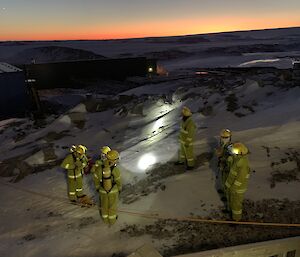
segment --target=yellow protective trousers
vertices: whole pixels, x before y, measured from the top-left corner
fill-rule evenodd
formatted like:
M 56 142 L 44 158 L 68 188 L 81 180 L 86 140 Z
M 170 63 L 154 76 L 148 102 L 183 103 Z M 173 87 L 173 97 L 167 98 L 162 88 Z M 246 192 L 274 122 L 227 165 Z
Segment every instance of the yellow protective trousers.
M 221 174 L 221 178 L 222 188 L 226 196 L 226 194 L 227 186 L 226 188 L 225 184 L 228 177 L 229 173 L 225 168 L 224 168 L 220 170 Z
M 190 146 L 185 146 L 184 143 L 180 143 L 179 156 L 179 162 L 183 162 L 182 163 L 186 162 L 188 167 L 194 167 L 195 165 L 194 152 L 194 148 L 192 144 L 188 145 Z
M 117 207 L 119 195 L 119 193 L 117 185 L 115 184 L 109 192 L 105 191 L 105 190 L 101 185 L 99 190 L 100 206 L 100 210 L 101 216 L 105 224 L 113 224 L 116 222 L 117 216 Z
M 229 197 L 228 202 L 230 210 L 232 214 L 232 219 L 236 221 L 240 221 L 242 217 L 243 205 L 244 197 L 244 193 L 238 193 L 235 191 L 229 190 Z
M 68 175 L 68 196 L 71 201 L 81 197 L 83 196 L 83 181 L 81 171 L 75 172 L 75 170 L 68 170 L 67 177 Z

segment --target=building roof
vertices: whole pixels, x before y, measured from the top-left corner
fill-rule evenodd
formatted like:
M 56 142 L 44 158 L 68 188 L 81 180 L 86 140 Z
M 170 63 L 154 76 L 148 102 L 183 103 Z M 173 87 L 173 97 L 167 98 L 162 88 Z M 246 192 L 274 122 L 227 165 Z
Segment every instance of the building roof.
M 1 73 L 14 72 L 18 72 L 22 71 L 22 70 L 12 65 L 8 64 L 9 63 L 0 62 L 0 75 Z
M 294 61 L 293 64 L 293 68 L 298 70 L 299 68 L 300 70 L 300 61 Z

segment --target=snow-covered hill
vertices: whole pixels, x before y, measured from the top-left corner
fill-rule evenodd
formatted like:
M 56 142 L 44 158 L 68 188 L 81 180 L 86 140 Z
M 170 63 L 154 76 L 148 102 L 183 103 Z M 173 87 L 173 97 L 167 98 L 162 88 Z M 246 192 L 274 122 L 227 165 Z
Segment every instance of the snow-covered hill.
M 161 65 L 165 66 L 166 70 L 173 71 L 183 69 L 210 67 L 236 67 L 240 65 L 255 66 L 262 61 L 264 66 L 269 66 L 281 68 L 290 68 L 292 65 L 292 60 L 300 57 L 300 27 L 295 28 L 275 29 L 206 34 L 175 37 L 149 38 L 95 41 L 89 41 L 85 40 L 77 41 L 6 42 L 0 42 L 0 61 L 9 61 L 13 63 L 18 63 L 24 60 L 23 55 L 35 55 L 34 48 L 57 47 L 67 47 L 76 49 L 80 49 L 110 58 L 128 57 L 145 56 L 157 58 Z M 61 53 L 55 57 L 62 61 L 65 57 L 65 53 Z
M 33 60 L 37 63 L 57 62 L 62 61 L 78 60 L 101 59 L 105 58 L 104 56 L 93 53 L 93 52 L 80 49 L 76 49 L 68 47 L 54 46 L 45 46 L 41 47 L 37 47 L 25 49 L 13 56 L 4 61 L 15 64 L 30 64 Z

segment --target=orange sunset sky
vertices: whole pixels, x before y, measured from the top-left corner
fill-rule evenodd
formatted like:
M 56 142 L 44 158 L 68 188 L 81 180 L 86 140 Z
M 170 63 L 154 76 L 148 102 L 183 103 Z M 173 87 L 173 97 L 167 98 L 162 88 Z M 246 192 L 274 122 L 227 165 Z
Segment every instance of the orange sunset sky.
M 75 0 L 54 0 L 50 1 L 40 0 L 2 0 L 0 8 L 0 40 L 45 40 L 90 39 L 111 39 L 156 36 L 169 36 L 243 30 L 291 27 L 300 27 L 300 1 L 290 0 L 283 1 L 271 0 L 250 1 L 222 0 L 187 0 L 183 1 L 173 0 L 158 1 L 116 0 L 105 1 L 87 0 L 83 1 Z

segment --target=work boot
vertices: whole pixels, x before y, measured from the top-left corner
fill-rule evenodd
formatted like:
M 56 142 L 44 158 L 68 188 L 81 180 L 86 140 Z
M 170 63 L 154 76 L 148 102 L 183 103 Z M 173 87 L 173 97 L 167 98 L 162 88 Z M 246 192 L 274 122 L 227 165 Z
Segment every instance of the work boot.
M 220 194 L 224 194 L 224 191 L 222 189 L 218 189 L 217 192 Z
M 227 202 L 227 198 L 224 196 L 222 196 L 221 199 L 221 201 L 226 202 Z
M 226 209 L 222 209 L 222 213 L 227 214 L 231 213 L 230 212 L 230 211 Z

